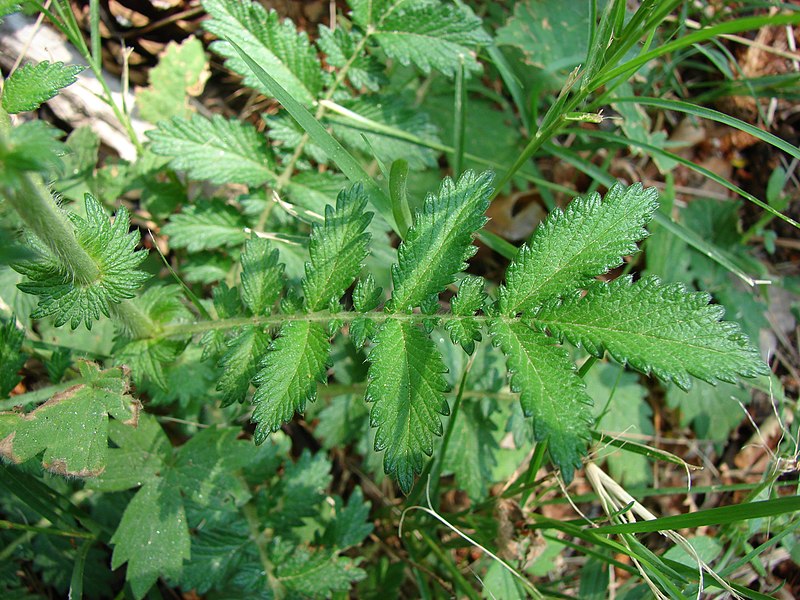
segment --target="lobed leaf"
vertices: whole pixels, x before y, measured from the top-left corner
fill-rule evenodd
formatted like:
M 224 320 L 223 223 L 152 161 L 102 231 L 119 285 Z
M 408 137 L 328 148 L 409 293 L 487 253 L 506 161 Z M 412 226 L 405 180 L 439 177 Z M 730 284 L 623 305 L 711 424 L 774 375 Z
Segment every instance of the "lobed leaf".
M 376 428 L 375 451 L 384 451 L 384 471 L 395 477 L 404 492 L 410 492 L 415 473 L 421 472 L 426 456 L 432 456 L 434 436 L 441 436 L 443 430 L 439 415 L 450 414 L 444 394 L 448 387 L 445 377 L 446 368 L 437 347 L 423 331 L 411 323 L 389 318 L 376 333 L 374 346 L 369 355 L 370 362 L 366 400 L 373 403 L 370 414 L 370 424 Z
M 637 242 L 648 235 L 644 227 L 657 207 L 657 192 L 654 188 L 644 189 L 639 183 L 626 188 L 617 183 L 607 193 L 603 201 L 598 193 L 571 201 L 565 210 L 555 209 L 536 230 L 528 244 L 523 245 L 507 270 L 505 286 L 500 288 L 500 312 L 508 316 L 533 309 L 537 305 L 550 298 L 566 294 L 591 282 L 594 277 L 620 265 L 623 257 L 638 251 Z
M 500 448 L 496 438 L 496 426 L 492 423 L 488 409 L 497 409 L 496 405 L 490 407 L 479 401 L 464 402 L 457 416 L 443 466 L 444 470 L 455 475 L 459 487 L 465 491 L 471 500 L 477 502 L 486 498 L 490 486 L 493 481 L 493 470 L 497 464 L 496 454 Z
M 241 297 L 244 303 L 254 315 L 260 315 L 269 314 L 274 304 L 280 295 L 283 287 L 283 277 L 284 265 L 279 262 L 279 253 L 277 249 L 273 249 L 268 240 L 256 237 L 252 237 L 246 241 L 244 251 L 241 257 Z
M 93 363 L 78 363 L 82 382 L 56 395 L 29 413 L 0 413 L 0 456 L 16 463 L 21 463 L 43 452 L 42 463 L 43 467 L 57 474 L 80 477 L 98 476 L 106 467 L 109 415 L 127 425 L 136 427 L 141 404 L 129 395 L 127 378 L 122 369 L 116 368 L 102 371 Z
M 57 95 L 59 90 L 72 84 L 77 80 L 77 75 L 83 71 L 85 67 L 72 65 L 68 66 L 61 62 L 50 63 L 46 60 L 35 64 L 30 63 L 19 68 L 6 80 L 3 87 L 1 103 L 4 110 L 10 114 L 35 110 L 43 103 Z
M 548 450 L 553 461 L 560 469 L 565 481 L 571 481 L 574 470 L 581 467 L 581 457 L 586 454 L 586 448 L 590 439 L 590 428 L 593 422 L 591 410 L 592 400 L 586 393 L 584 384 L 575 371 L 575 366 L 564 349 L 554 344 L 552 339 L 519 322 L 507 322 L 497 318 L 490 325 L 490 331 L 495 345 L 500 347 L 507 358 L 507 367 L 510 377 L 511 390 L 520 394 L 520 401 L 525 417 L 533 417 L 533 429 L 535 441 L 548 441 Z
M 324 378 L 329 349 L 328 337 L 322 325 L 307 321 L 288 321 L 281 328 L 278 336 L 272 343 L 253 382 L 258 386 L 253 399 L 255 406 L 252 418 L 256 425 L 254 437 L 256 444 L 262 444 L 270 433 L 277 431 L 283 423 L 289 421 L 295 412 L 303 412 L 307 401 L 315 399 L 317 382 L 325 382 Z
M 151 141 L 150 148 L 154 154 L 170 157 L 170 166 L 177 170 L 185 170 L 191 178 L 201 180 L 205 179 L 217 184 L 234 183 L 256 186 L 278 178 L 272 170 L 274 166 L 270 149 L 265 137 L 256 130 L 251 124 L 234 119 L 229 120 L 215 114 L 211 119 L 199 115 L 193 115 L 190 120 L 179 116 L 159 123 L 158 127 L 146 132 Z
M 348 31 L 343 27 L 337 27 L 333 30 L 320 25 L 317 45 L 326 55 L 326 61 L 329 65 L 339 68 L 348 67 L 347 77 L 355 89 L 363 88 L 376 93 L 382 85 L 388 81 L 384 73 L 384 66 L 374 57 L 370 56 L 363 52 L 356 54 L 357 46 L 363 39 L 356 31 Z
M 14 265 L 15 270 L 27 276 L 29 281 L 18 286 L 22 291 L 39 296 L 38 308 L 31 315 L 32 319 L 54 316 L 56 327 L 69 322 L 72 329 L 76 329 L 82 321 L 90 330 L 94 321 L 102 315 L 109 316 L 110 306 L 134 297 L 135 292 L 149 276 L 137 268 L 147 255 L 147 251 L 135 249 L 140 237 L 138 229 L 129 233 L 130 222 L 128 210 L 122 205 L 118 210 L 114 219 L 111 223 L 101 204 L 87 193 L 85 197 L 86 219 L 69 212 L 78 243 L 94 261 L 100 273 L 96 280 L 88 282 L 77 281 L 75 277 L 63 267 L 63 262 L 38 240 L 31 239 L 30 243 L 39 254 L 36 260 L 26 261 Z
M 338 194 L 335 209 L 329 205 L 325 208 L 324 224 L 313 224 L 309 248 L 310 262 L 305 263 L 305 277 L 302 283 L 308 309 L 314 312 L 324 309 L 332 299 L 337 302 L 359 274 L 363 266 L 362 262 L 368 254 L 368 243 L 371 235 L 365 231 L 372 218 L 372 213 L 366 211 L 368 198 L 362 186 L 357 184 Z
M 298 32 L 291 20 L 280 21 L 278 13 L 273 10 L 267 11 L 260 3 L 240 0 L 203 0 L 203 6 L 211 17 L 203 23 L 205 29 L 223 39 L 232 41 L 263 68 L 285 89 L 302 104 L 309 106 L 315 101 L 322 87 L 322 67 L 305 32 Z M 245 84 L 271 97 L 270 90 L 255 76 L 228 41 L 214 41 L 210 49 L 226 58 L 226 67 L 244 76 Z
M 635 282 L 629 277 L 621 277 L 609 283 L 597 283 L 589 287 L 584 297 L 573 296 L 560 303 L 552 303 L 543 307 L 531 317 L 537 327 L 544 328 L 598 356 L 606 349 L 612 357 L 647 374 L 652 373 L 665 381 L 672 381 L 685 391 L 691 387 L 690 375 L 711 383 L 722 381 L 735 383 L 738 376 L 750 377 L 768 373 L 768 369 L 737 324 L 721 320 L 725 311 L 720 305 L 708 305 L 710 295 L 698 292 L 689 292 L 680 284 L 664 285 L 655 277 L 648 277 Z
M 449 178 L 444 179 L 437 194 L 429 194 L 425 201 L 423 209 L 415 215 L 414 223 L 398 249 L 398 263 L 392 266 L 393 293 L 388 307 L 391 311 L 408 312 L 453 282 L 456 274 L 466 268 L 466 262 L 477 250 L 472 244 L 473 233 L 481 228 L 487 219 L 484 214 L 488 206 L 492 190 L 491 185 L 492 175 L 489 171 L 478 175 L 468 170 L 455 182 Z

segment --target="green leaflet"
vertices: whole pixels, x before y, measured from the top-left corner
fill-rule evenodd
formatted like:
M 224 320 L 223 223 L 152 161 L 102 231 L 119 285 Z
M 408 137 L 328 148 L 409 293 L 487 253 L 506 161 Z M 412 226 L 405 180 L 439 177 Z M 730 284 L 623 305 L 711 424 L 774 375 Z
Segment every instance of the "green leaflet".
M 186 206 L 180 213 L 172 215 L 169 221 L 162 229 L 163 234 L 169 236 L 169 243 L 171 248 L 185 248 L 192 253 L 207 249 L 216 249 L 222 247 L 239 246 L 247 239 L 247 235 L 244 231 L 246 221 L 236 209 L 217 200 Z
M 399 9 L 381 13 L 375 32 L 370 36 L 376 40 L 387 55 L 405 65 L 414 64 L 427 74 L 433 67 L 452 78 L 462 62 L 468 72 L 480 72 L 482 68 L 475 58 L 476 47 L 491 44 L 491 37 L 482 29 L 482 22 L 467 6 L 435 5 L 411 6 L 407 3 Z
M 269 335 L 257 327 L 243 327 L 228 343 L 228 348 L 219 361 L 222 372 L 219 378 L 216 389 L 223 393 L 221 406 L 227 406 L 236 402 L 243 402 L 250 387 L 250 383 L 258 369 L 258 361 L 268 350 L 270 343 Z
M 436 346 L 420 328 L 408 322 L 388 318 L 375 335 L 375 344 L 369 355 L 370 362 L 366 400 L 373 403 L 370 414 L 371 425 L 376 428 L 375 451 L 384 451 L 384 471 L 394 476 L 405 493 L 410 491 L 415 473 L 421 472 L 426 456 L 432 456 L 434 436 L 440 436 L 443 432 L 439 415 L 449 415 L 449 408 L 444 396 L 448 386 L 443 374 L 447 370 Z
M 500 347 L 506 356 L 512 391 L 520 393 L 520 403 L 526 417 L 533 417 L 534 438 L 538 441 L 548 441 L 548 450 L 553 461 L 560 469 L 565 482 L 571 481 L 574 470 L 581 467 L 581 458 L 586 452 L 586 447 L 590 438 L 589 429 L 593 421 L 591 410 L 592 400 L 586 393 L 584 384 L 575 371 L 575 367 L 566 351 L 555 344 L 553 340 L 521 323 L 496 319 L 489 326 L 495 345 Z
M 29 281 L 18 286 L 23 292 L 40 296 L 38 307 L 32 314 L 33 319 L 54 316 L 56 327 L 69 322 L 72 329 L 76 329 L 82 321 L 90 330 L 94 321 L 102 315 L 108 316 L 112 305 L 134 297 L 135 292 L 150 275 L 136 269 L 148 254 L 145 250 L 134 250 L 140 238 L 139 230 L 129 231 L 129 213 L 123 205 L 118 210 L 112 223 L 100 203 L 87 193 L 85 197 L 86 219 L 69 212 L 78 242 L 94 261 L 99 271 L 99 277 L 93 281 L 77 281 L 74 275 L 65 269 L 60 258 L 55 256 L 39 240 L 31 239 L 30 243 L 39 254 L 36 260 L 26 261 L 14 265 L 15 270 L 27 276 Z
M 279 258 L 279 253 L 277 249 L 273 249 L 268 240 L 256 237 L 246 240 L 244 251 L 241 257 L 242 272 L 241 277 L 241 299 L 254 315 L 260 315 L 269 314 L 274 304 L 280 295 L 284 282 L 283 277 L 284 265 L 278 262 Z
M 108 449 L 108 437 L 109 415 L 126 426 L 137 426 L 141 403 L 128 395 L 128 380 L 122 369 L 114 368 L 102 371 L 93 363 L 79 362 L 81 381 L 63 392 L 53 395 L 51 399 L 27 414 L 8 412 L 0 413 L 0 456 L 15 463 L 21 463 L 44 451 L 42 462 L 43 467 L 57 474 L 79 477 L 94 477 L 105 471 Z
M 363 54 L 358 54 L 353 58 L 357 46 L 363 38 L 356 31 L 348 31 L 343 27 L 339 26 L 332 30 L 324 26 L 320 26 L 317 44 L 326 55 L 326 61 L 329 65 L 339 68 L 345 67 L 349 63 L 347 74 L 348 79 L 356 89 L 365 88 L 372 92 L 377 92 L 381 84 L 385 84 L 388 80 L 384 74 L 384 66 L 374 57 Z
M 492 190 L 492 175 L 489 171 L 478 175 L 468 170 L 455 182 L 448 177 L 443 180 L 437 194 L 429 194 L 425 201 L 423 209 L 415 215 L 414 223 L 398 249 L 398 263 L 392 267 L 392 280 L 394 288 L 388 309 L 394 312 L 409 312 L 453 282 L 456 274 L 466 268 L 466 262 L 477 250 L 472 244 L 473 235 L 487 220 L 484 214 L 487 208 Z
M 278 336 L 272 343 L 269 351 L 262 361 L 254 382 L 258 386 L 253 399 L 255 406 L 252 418 L 256 425 L 254 437 L 256 444 L 262 444 L 270 433 L 277 431 L 283 423 L 291 419 L 294 413 L 304 410 L 307 401 L 316 399 L 316 383 L 325 381 L 324 377 L 329 349 L 328 335 L 320 324 L 304 321 L 288 321 L 281 328 Z
M 10 114 L 35 110 L 44 102 L 52 98 L 58 94 L 59 90 L 70 85 L 76 81 L 76 76 L 83 71 L 85 67 L 79 66 L 67 66 L 60 62 L 51 63 L 47 61 L 43 61 L 37 64 L 28 64 L 16 70 L 4 83 L 1 103 L 4 110 Z
M 194 179 L 205 179 L 215 183 L 239 183 L 255 186 L 277 179 L 277 175 L 273 172 L 274 162 L 266 138 L 248 123 L 236 120 L 229 120 L 215 114 L 211 119 L 194 114 L 190 119 L 175 117 L 168 121 L 162 121 L 157 128 L 146 132 L 151 141 L 150 149 L 156 154 L 170 157 L 170 166 L 177 170 L 184 170 Z
M 325 207 L 324 224 L 313 224 L 309 248 L 310 261 L 305 264 L 305 277 L 302 283 L 307 307 L 310 311 L 315 312 L 324 309 L 332 299 L 337 302 L 361 271 L 363 261 L 368 254 L 368 243 L 371 235 L 365 231 L 374 214 L 366 211 L 368 198 L 362 186 L 357 184 L 338 194 L 335 209 L 329 205 Z
M 204 21 L 204 28 L 218 37 L 231 40 L 268 72 L 285 89 L 302 104 L 309 106 L 315 101 L 322 87 L 322 67 L 305 32 L 298 32 L 291 20 L 280 21 L 278 13 L 273 10 L 268 11 L 257 2 L 238 0 L 203 0 L 203 6 L 212 18 Z M 210 49 L 226 58 L 226 67 L 244 76 L 245 84 L 268 96 L 272 94 L 253 74 L 233 47 L 227 41 L 214 41 Z
M 475 347 L 475 342 L 482 339 L 480 331 L 481 325 L 475 318 L 469 318 L 482 308 L 487 297 L 484 291 L 484 278 L 467 275 L 460 283 L 458 292 L 451 302 L 451 310 L 454 315 L 465 317 L 461 319 L 447 321 L 444 328 L 449 332 L 452 343 L 461 345 L 466 353 L 471 355 Z
M 617 183 L 608 192 L 602 202 L 598 193 L 573 200 L 564 211 L 555 209 L 535 231 L 529 243 L 522 246 L 506 272 L 506 286 L 500 288 L 500 311 L 508 316 L 533 309 L 537 305 L 553 297 L 566 294 L 589 283 L 593 278 L 621 264 L 622 257 L 638 251 L 637 242 L 648 235 L 644 227 L 657 207 L 657 191 L 652 188 L 644 189 L 639 183 L 626 188 Z
M 737 376 L 752 377 L 769 371 L 736 323 L 720 321 L 725 310 L 720 306 L 708 304 L 710 298 L 706 293 L 689 292 L 681 285 L 664 285 L 656 277 L 648 277 L 635 282 L 629 277 L 623 277 L 608 283 L 597 283 L 589 286 L 585 297 L 573 296 L 560 303 L 549 303 L 533 314 L 532 321 L 537 327 L 544 328 L 598 356 L 606 349 L 615 359 L 646 373 L 652 373 L 666 381 L 672 381 L 685 391 L 691 387 L 690 374 L 712 384 L 717 381 L 736 382 Z

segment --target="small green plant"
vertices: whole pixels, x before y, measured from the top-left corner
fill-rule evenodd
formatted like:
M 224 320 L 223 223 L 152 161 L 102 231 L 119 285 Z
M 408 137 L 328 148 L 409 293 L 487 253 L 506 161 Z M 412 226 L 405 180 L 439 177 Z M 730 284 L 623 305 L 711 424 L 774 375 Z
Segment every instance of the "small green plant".
M 626 2 L 582 3 L 573 32 L 584 70 L 574 70 L 541 118 L 532 112 L 511 59 L 530 50 L 519 36 L 553 3 L 520 2 L 495 38 L 469 5 L 422 0 L 351 0 L 349 15 L 309 36 L 256 2 L 203 0 L 213 50 L 255 92 L 281 102 L 264 108 L 265 135 L 249 121 L 193 113 L 188 100 L 208 69 L 198 41 L 169 49 L 140 99 L 148 115 L 170 115 L 137 141 L 126 110 L 113 105 L 142 155 L 136 164 L 108 164 L 96 169 L 97 141 L 78 129 L 67 140 L 42 121 L 12 122 L 11 115 L 32 110 L 71 83 L 82 68 L 45 63 L 23 67 L 6 78 L 0 98 L 0 198 L 10 269 L 2 274 L 4 305 L 13 311 L 0 329 L 0 411 L 1 503 L 21 504 L 37 525 L 9 525 L 24 532 L 2 556 L 21 551 L 34 534 L 54 527 L 46 556 L 65 557 L 60 539 L 81 540 L 68 584 L 72 597 L 99 595 L 82 582 L 91 576 L 111 587 L 98 548 L 111 548 L 111 569 L 125 565 L 131 596 L 143 599 L 158 579 L 187 591 L 256 597 L 340 597 L 357 584 L 364 596 L 395 585 L 393 569 L 354 550 L 374 531 L 364 491 L 370 476 L 328 495 L 332 473 L 351 467 L 301 445 L 291 433 L 298 414 L 326 449 L 356 446 L 371 477 L 388 474 L 413 506 L 432 485 L 435 504 L 443 476 L 451 472 L 474 504 L 461 526 L 476 528 L 493 513 L 481 510 L 498 467 L 498 431 L 511 430 L 518 450 L 512 472 L 530 451 L 527 471 L 502 492 L 529 498 L 546 456 L 565 484 L 581 469 L 602 424 L 626 417 L 594 409 L 591 390 L 623 390 L 638 412 L 642 388 L 622 365 L 688 392 L 694 380 L 738 386 L 742 378 L 764 378 L 771 372 L 738 324 L 704 290 L 651 274 L 627 274 L 652 221 L 726 268 L 731 258 L 662 213 L 657 190 L 603 178 L 607 192 L 579 194 L 562 209 L 551 202 L 549 213 L 519 248 L 485 229 L 490 203 L 506 189 L 536 183 L 546 196 L 562 187 L 542 179 L 531 159 L 577 123 L 602 122 L 597 107 L 622 97 L 613 95 L 640 67 L 669 50 L 647 48 L 677 2 L 646 2 L 626 16 Z M 648 585 L 679 598 L 710 585 L 734 591 L 724 579 L 672 562 L 661 563 L 625 529 L 622 544 L 567 522 L 557 526 L 597 547 L 600 557 L 627 549 Z M 101 77 L 97 4 L 93 3 L 89 46 L 66 0 L 33 4 L 84 54 L 92 70 Z M 530 139 L 485 152 L 468 108 L 470 92 L 505 105 L 504 114 L 483 100 L 474 103 L 490 123 L 513 114 Z M 45 362 L 51 385 L 8 398 L 28 356 Z M 595 474 L 593 484 L 612 520 L 642 507 Z M 510 262 L 503 275 L 492 280 L 472 274 L 477 239 Z M 163 263 L 141 247 L 141 215 L 156 219 L 171 251 Z M 758 26 L 758 17 L 746 17 L 678 38 L 675 51 L 725 33 Z M 539 593 L 522 575 L 509 576 L 510 566 L 495 556 L 486 579 L 534 596 Z M 424 533 L 408 543 L 409 563 L 422 581 L 421 541 L 438 556 L 436 541 Z M 543 58 L 530 77 L 546 90 L 561 71 Z M 478 597 L 459 569 L 444 561 L 456 592 Z M 434 119 L 417 108 L 426 93 L 449 106 Z M 507 85 L 507 96 L 495 97 L 477 78 L 481 73 Z M 760 516 L 781 515 L 798 507 L 766 501 Z M 655 136 L 646 137 L 662 158 L 676 159 Z M 437 162 L 443 153 L 454 176 L 441 179 Z M 449 110 L 452 145 L 438 136 Z M 562 45 L 539 23 L 537 40 Z M 138 193 L 138 205 L 120 204 L 116 196 Z M 182 85 L 172 76 L 191 63 Z M 650 450 L 630 442 L 637 459 Z M 82 334 L 98 336 L 87 350 Z M 770 22 L 798 22 L 794 14 Z M 677 460 L 654 450 L 648 456 Z

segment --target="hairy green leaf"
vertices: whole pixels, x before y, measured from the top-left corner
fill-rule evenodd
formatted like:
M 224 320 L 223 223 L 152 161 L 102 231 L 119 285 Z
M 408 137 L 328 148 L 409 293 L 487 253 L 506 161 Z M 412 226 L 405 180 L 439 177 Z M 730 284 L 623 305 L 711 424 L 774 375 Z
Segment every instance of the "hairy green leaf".
M 394 311 L 408 312 L 453 282 L 456 274 L 466 268 L 466 262 L 477 250 L 472 244 L 474 232 L 481 228 L 486 221 L 485 213 L 492 190 L 491 186 L 492 174 L 487 172 L 478 175 L 468 170 L 455 182 L 449 178 L 444 179 L 437 194 L 429 194 L 425 201 L 423 209 L 415 215 L 415 220 L 398 250 L 398 263 L 392 267 L 393 292 L 389 308 Z
M 599 193 L 573 200 L 564 211 L 557 209 L 538 227 L 529 243 L 522 246 L 506 272 L 506 286 L 500 288 L 500 311 L 509 316 L 532 309 L 545 300 L 568 293 L 587 284 L 595 277 L 622 263 L 622 257 L 637 252 L 637 242 L 648 235 L 644 227 L 657 207 L 657 193 L 654 188 L 644 189 L 639 183 L 626 188 L 617 183 L 608 192 L 602 202 Z
M 371 425 L 376 428 L 375 451 L 384 451 L 384 471 L 396 478 L 403 491 L 408 492 L 413 484 L 414 474 L 421 472 L 426 456 L 432 456 L 434 436 L 442 435 L 442 425 L 439 415 L 450 414 L 444 394 L 448 386 L 443 374 L 447 370 L 436 346 L 422 330 L 410 323 L 389 318 L 380 328 L 375 338 L 375 345 L 369 355 L 370 364 L 366 400 L 373 403 L 370 414 Z
M 635 282 L 629 277 L 621 277 L 609 283 L 597 283 L 589 287 L 585 297 L 573 296 L 560 303 L 552 303 L 545 306 L 532 317 L 534 323 L 598 356 L 606 350 L 617 360 L 646 373 L 652 373 L 666 381 L 672 381 L 685 391 L 691 387 L 690 375 L 711 383 L 718 381 L 737 382 L 737 376 L 751 377 L 768 372 L 766 365 L 735 323 L 721 321 L 724 311 L 721 306 L 708 304 L 710 298 L 706 293 L 689 292 L 681 285 L 664 285 L 656 277 L 648 277 Z
M 305 32 L 298 32 L 291 20 L 280 21 L 278 13 L 273 10 L 267 11 L 260 3 L 240 0 L 203 0 L 203 5 L 211 18 L 204 22 L 205 29 L 221 38 L 232 41 L 239 46 L 297 100 L 309 107 L 315 101 L 322 87 L 322 68 Z M 226 41 L 212 42 L 211 49 L 226 58 L 226 67 L 244 76 L 245 84 L 268 96 L 272 94 L 254 75 L 233 47 Z
M 123 205 L 119 208 L 113 221 L 109 220 L 101 204 L 88 193 L 85 197 L 86 219 L 69 212 L 78 242 L 94 261 L 99 271 L 99 277 L 93 281 L 80 281 L 63 267 L 63 262 L 40 241 L 30 239 L 39 255 L 36 260 L 26 261 L 14 265 L 14 269 L 27 276 L 29 281 L 18 286 L 22 291 L 39 296 L 39 306 L 32 314 L 33 319 L 54 316 L 56 327 L 69 322 L 73 330 L 83 322 L 89 330 L 101 315 L 108 316 L 112 305 L 134 297 L 135 292 L 149 276 L 137 268 L 147 255 L 146 251 L 135 249 L 140 237 L 139 230 L 130 231 L 129 213 Z
M 368 254 L 367 245 L 371 236 L 365 231 L 372 217 L 372 213 L 366 211 L 367 197 L 362 186 L 357 184 L 339 193 L 335 209 L 329 205 L 325 208 L 324 224 L 314 224 L 309 245 L 310 262 L 306 262 L 303 286 L 307 306 L 313 313 L 322 309 L 332 300 L 338 301 L 362 269 L 362 262 Z
M 490 414 L 497 409 L 496 404 L 472 400 L 463 403 L 456 420 L 443 466 L 445 471 L 454 473 L 460 488 L 464 490 L 473 501 L 484 500 L 493 481 L 492 471 L 497 462 L 495 454 L 499 449 L 495 431 L 497 427 L 491 422 Z
M 241 277 L 241 298 L 254 315 L 260 315 L 269 314 L 274 304 L 280 295 L 283 285 L 283 277 L 284 265 L 278 262 L 279 258 L 279 253 L 277 249 L 273 249 L 268 240 L 252 237 L 246 241 L 244 251 L 241 257 L 242 272 Z
M 370 502 L 364 500 L 362 488 L 356 487 L 346 505 L 338 496 L 334 498 L 334 509 L 335 515 L 333 519 L 328 525 L 323 536 L 323 542 L 329 547 L 342 550 L 358 544 L 368 536 L 374 528 L 369 519 L 370 507 Z
M 151 141 L 150 147 L 153 153 L 170 157 L 170 167 L 179 170 L 185 170 L 193 179 L 206 179 L 216 184 L 235 183 L 257 186 L 277 178 L 273 171 L 274 165 L 267 139 L 247 122 L 226 119 L 216 114 L 209 119 L 200 115 L 193 115 L 190 119 L 175 117 L 170 120 L 161 122 L 157 128 L 146 132 Z
M 182 212 L 174 215 L 170 218 L 169 223 L 162 228 L 162 232 L 169 237 L 169 243 L 172 248 L 185 248 L 190 252 L 196 252 L 206 249 L 215 249 L 226 246 L 237 246 L 241 244 L 247 239 L 247 235 L 244 231 L 246 221 L 236 209 L 218 200 L 186 206 Z
M 127 425 L 136 427 L 141 404 L 129 395 L 127 377 L 119 367 L 103 371 L 93 363 L 80 362 L 81 382 L 58 394 L 29 413 L 0 413 L 0 456 L 17 463 L 23 462 L 43 451 L 42 465 L 48 470 L 63 475 L 90 477 L 102 473 L 106 466 L 109 415 Z
M 270 549 L 270 558 L 277 566 L 275 575 L 278 582 L 291 593 L 290 597 L 320 599 L 332 597 L 334 592 L 346 592 L 351 588 L 352 584 L 365 578 L 367 573 L 356 566 L 357 560 L 340 556 L 336 552 L 329 550 L 311 550 L 276 540 Z
M 390 10 L 380 19 L 376 31 L 372 35 L 387 55 L 405 65 L 414 64 L 427 74 L 432 68 L 452 77 L 463 61 L 465 69 L 472 72 L 481 72 L 481 67 L 474 55 L 478 46 L 490 44 L 492 40 L 483 29 L 481 20 L 467 6 L 429 5 Z
M 552 339 L 519 322 L 509 323 L 499 319 L 491 322 L 490 329 L 494 344 L 500 347 L 507 358 L 507 367 L 510 377 L 511 390 L 520 394 L 520 403 L 526 417 L 533 417 L 533 428 L 536 441 L 548 441 L 548 450 L 554 463 L 560 468 L 565 481 L 571 481 L 574 470 L 581 467 L 581 457 L 585 455 L 590 435 L 589 431 L 593 420 L 591 412 L 592 400 L 586 393 L 584 384 L 575 371 L 575 367 L 564 349 L 554 344 Z
M 263 443 L 269 434 L 278 430 L 283 423 L 291 419 L 294 413 L 303 411 L 307 401 L 316 399 L 316 383 L 325 381 L 324 377 L 329 348 L 328 337 L 323 327 L 316 323 L 305 321 L 289 321 L 282 326 L 278 336 L 272 343 L 260 366 L 260 370 L 253 381 L 258 386 L 253 401 L 255 405 L 252 418 L 256 425 L 254 437 L 257 444 Z
M 363 37 L 354 31 L 348 31 L 343 27 L 339 26 L 332 30 L 324 26 L 320 26 L 317 44 L 326 55 L 326 61 L 329 65 L 339 68 L 348 66 L 347 75 L 348 79 L 356 89 L 365 88 L 370 91 L 377 92 L 380 86 L 388 81 L 384 73 L 384 68 L 377 59 L 362 52 L 356 53 L 357 45 L 362 42 Z
M 2 108 L 10 114 L 35 110 L 44 102 L 56 96 L 59 90 L 70 85 L 76 81 L 76 76 L 83 71 L 85 67 L 79 66 L 67 66 L 60 62 L 51 63 L 46 60 L 36 64 L 28 64 L 18 69 L 5 81 L 2 94 Z

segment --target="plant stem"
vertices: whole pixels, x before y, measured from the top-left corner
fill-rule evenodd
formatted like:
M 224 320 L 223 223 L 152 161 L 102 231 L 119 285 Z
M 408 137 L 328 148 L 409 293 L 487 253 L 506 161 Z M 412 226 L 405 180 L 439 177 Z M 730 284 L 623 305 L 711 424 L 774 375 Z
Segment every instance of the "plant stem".
M 251 539 L 257 548 L 259 556 L 269 586 L 277 599 L 285 598 L 285 591 L 282 584 L 274 575 L 274 566 L 269 558 L 263 534 L 262 528 L 259 523 L 257 511 L 254 505 L 250 501 L 243 506 L 241 510 L 247 521 Z

